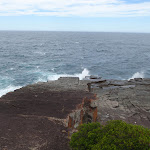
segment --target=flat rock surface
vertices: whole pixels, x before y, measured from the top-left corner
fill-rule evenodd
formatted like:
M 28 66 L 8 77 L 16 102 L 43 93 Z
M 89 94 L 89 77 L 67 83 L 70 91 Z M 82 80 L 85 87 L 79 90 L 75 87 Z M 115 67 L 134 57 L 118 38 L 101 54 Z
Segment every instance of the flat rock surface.
M 68 150 L 69 148 L 68 144 L 69 140 L 68 137 L 69 131 L 67 127 L 65 127 L 64 123 L 69 113 L 76 109 L 77 105 L 82 103 L 83 98 L 87 97 L 89 99 L 93 97 L 93 94 L 86 91 L 85 87 L 81 81 L 81 83 L 75 78 L 71 78 L 70 83 L 66 77 L 65 81 L 62 79 L 55 82 L 40 83 L 24 87 L 20 89 L 13 92 L 9 93 L 4 96 L 0 98 L 0 150 Z M 63 83 L 66 81 L 68 84 Z M 72 81 L 75 80 L 75 82 Z
M 0 122 L 1 120 L 0 127 L 0 149 L 3 150 L 48 150 L 69 149 L 68 147 L 67 130 L 63 125 L 58 122 L 49 120 L 49 119 L 45 117 L 33 116 L 10 115 L 4 114 L 0 114 Z M 62 132 L 63 130 L 67 132 Z
M 94 83 L 97 88 L 93 88 L 92 91 L 93 93 L 97 93 L 98 101 L 98 121 L 102 123 L 106 123 L 106 121 L 111 120 L 123 120 L 129 123 L 140 125 L 142 125 L 148 128 L 150 128 L 150 79 L 134 79 L 136 80 L 125 81 L 109 80 L 105 82 L 107 83 Z

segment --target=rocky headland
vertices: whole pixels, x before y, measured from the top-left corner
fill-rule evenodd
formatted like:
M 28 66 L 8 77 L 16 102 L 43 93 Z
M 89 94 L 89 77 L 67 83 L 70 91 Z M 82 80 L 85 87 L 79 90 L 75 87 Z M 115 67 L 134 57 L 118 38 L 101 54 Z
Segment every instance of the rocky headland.
M 9 93 L 0 98 L 0 149 L 3 150 L 69 150 L 68 142 L 71 134 L 79 124 L 98 121 L 104 124 L 109 120 L 123 120 L 129 123 L 141 125 L 150 128 L 150 79 L 143 79 L 139 78 L 128 80 L 105 80 L 99 77 L 92 76 L 84 78 L 86 80 L 79 80 L 79 78 L 71 77 L 64 77 L 54 81 L 42 82 L 24 87 Z

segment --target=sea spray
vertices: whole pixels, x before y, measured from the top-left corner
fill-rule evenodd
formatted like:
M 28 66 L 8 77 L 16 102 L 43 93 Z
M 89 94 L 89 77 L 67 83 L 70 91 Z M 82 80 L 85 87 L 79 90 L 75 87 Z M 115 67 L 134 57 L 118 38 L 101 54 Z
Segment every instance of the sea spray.
M 85 68 L 84 69 L 82 72 L 82 73 L 70 75 L 71 74 L 60 74 L 50 75 L 48 76 L 48 80 L 58 80 L 58 78 L 63 77 L 79 77 L 80 80 L 84 79 L 85 77 L 90 75 L 89 72 L 89 70 Z
M 136 78 L 144 78 L 145 74 L 144 76 L 144 72 L 137 72 L 133 74 L 131 78 L 128 79 L 128 80 Z
M 90 75 L 89 72 L 89 70 L 85 68 L 84 69 L 81 74 L 77 74 L 74 76 L 79 77 L 80 80 L 83 80 L 85 77 Z
M 84 68 L 84 71 L 83 69 L 82 73 L 70 75 L 68 74 L 56 74 L 52 73 L 54 74 L 48 73 L 44 73 L 43 71 L 42 77 L 38 77 L 40 78 L 32 83 L 42 82 L 45 82 L 49 80 L 58 80 L 58 78 L 63 77 L 79 77 L 80 81 L 81 80 L 85 78 L 85 76 L 89 76 L 90 75 L 88 69 Z M 11 92 L 22 87 L 23 86 L 14 86 L 10 85 L 5 88 L 1 89 L 0 90 L 0 97 L 4 95 L 9 92 Z

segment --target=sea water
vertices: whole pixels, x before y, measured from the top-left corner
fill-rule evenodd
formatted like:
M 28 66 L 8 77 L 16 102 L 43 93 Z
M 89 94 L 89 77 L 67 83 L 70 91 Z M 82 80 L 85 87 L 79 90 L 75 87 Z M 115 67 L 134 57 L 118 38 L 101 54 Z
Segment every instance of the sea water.
M 134 33 L 112 33 L 90 32 L 56 32 L 38 31 L 40 32 L 32 31 L 0 31 L 0 96 L 23 86 L 41 81 L 53 80 L 57 80 L 61 76 L 73 76 L 78 77 L 82 80 L 85 76 L 92 75 L 98 75 L 104 78 L 109 79 L 126 79 L 142 77 L 149 78 L 150 76 L 150 34 Z

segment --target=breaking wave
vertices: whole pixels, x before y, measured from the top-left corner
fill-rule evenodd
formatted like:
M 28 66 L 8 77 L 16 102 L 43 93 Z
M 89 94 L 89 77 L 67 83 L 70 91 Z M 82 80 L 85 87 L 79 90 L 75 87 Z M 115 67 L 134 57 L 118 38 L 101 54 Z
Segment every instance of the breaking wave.
M 144 78 L 145 74 L 144 76 L 144 72 L 137 72 L 133 74 L 131 78 L 128 79 L 128 80 L 136 78 Z

